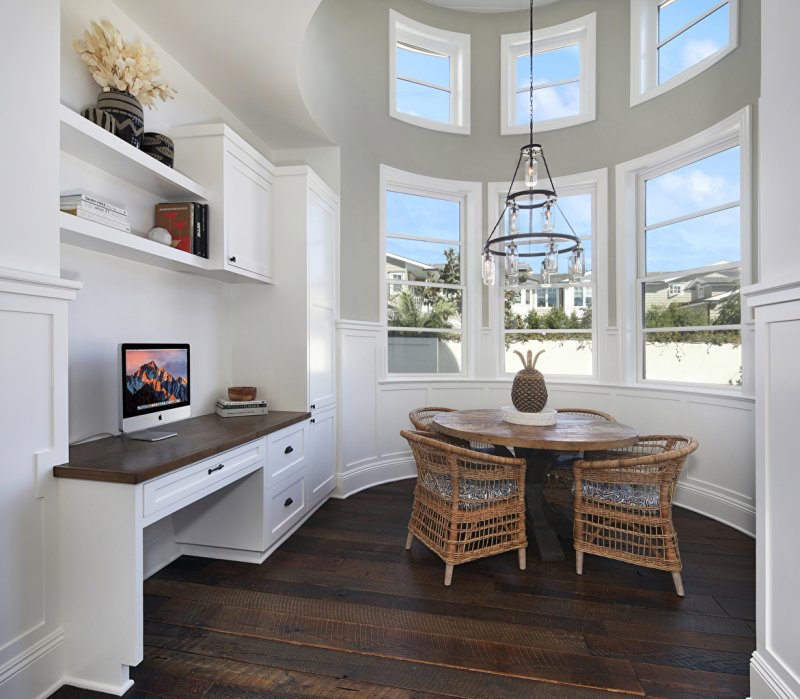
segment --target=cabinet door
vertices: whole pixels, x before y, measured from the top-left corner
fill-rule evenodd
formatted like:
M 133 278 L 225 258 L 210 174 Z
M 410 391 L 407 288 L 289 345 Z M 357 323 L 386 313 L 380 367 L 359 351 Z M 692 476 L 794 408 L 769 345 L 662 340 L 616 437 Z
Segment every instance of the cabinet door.
M 245 270 L 271 280 L 272 275 L 271 262 L 271 183 L 256 169 L 237 155 L 235 150 L 226 148 L 225 155 L 224 215 L 225 219 L 225 266 Z
M 307 465 L 308 508 L 313 507 L 332 492 L 335 486 L 335 419 L 336 413 L 335 409 L 316 413 L 311 419 L 309 426 L 309 457 Z
M 335 355 L 334 351 L 335 339 L 335 318 L 333 309 L 312 304 L 309 309 L 309 401 L 311 410 L 319 410 L 335 404 Z
M 331 308 L 335 308 L 336 224 L 336 211 L 331 204 L 310 189 L 308 205 L 308 255 L 309 299 L 311 304 Z

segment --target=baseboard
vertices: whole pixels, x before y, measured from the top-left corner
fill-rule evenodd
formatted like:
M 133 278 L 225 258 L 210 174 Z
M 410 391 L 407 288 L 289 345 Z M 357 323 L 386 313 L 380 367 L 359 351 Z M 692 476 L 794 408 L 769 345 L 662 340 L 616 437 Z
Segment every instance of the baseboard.
M 417 473 L 416 463 L 409 453 L 401 458 L 379 461 L 372 461 L 337 476 L 337 486 L 332 495 L 335 498 L 343 499 L 363 490 L 378 485 L 408 478 L 416 477 Z
M 119 686 L 87 681 L 81 679 L 70 677 L 65 677 L 61 685 L 68 685 L 87 690 L 108 694 L 115 696 L 121 696 L 131 688 L 134 684 L 133 679 L 128 681 Z
M 798 694 L 793 691 L 773 669 L 759 652 L 755 651 L 752 655 L 750 665 L 751 699 L 798 699 Z
M 59 628 L 0 667 L 0 697 L 9 699 L 27 697 L 45 698 L 58 689 L 63 683 L 64 651 L 64 632 Z
M 755 538 L 756 515 L 754 507 L 738 501 L 692 483 L 679 482 L 676 487 L 674 499 L 675 505 L 700 513 L 725 524 Z

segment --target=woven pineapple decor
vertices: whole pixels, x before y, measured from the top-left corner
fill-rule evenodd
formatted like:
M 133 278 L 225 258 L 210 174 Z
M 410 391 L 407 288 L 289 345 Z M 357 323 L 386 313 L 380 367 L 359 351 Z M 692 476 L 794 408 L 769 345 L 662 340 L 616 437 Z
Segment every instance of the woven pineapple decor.
M 532 360 L 532 351 L 527 351 L 527 361 L 520 351 L 514 350 L 523 362 L 523 369 L 518 372 L 513 381 L 511 395 L 513 405 L 519 412 L 540 412 L 546 404 L 548 398 L 548 394 L 543 375 L 540 371 L 535 369 L 536 362 L 545 349 L 538 352 Z

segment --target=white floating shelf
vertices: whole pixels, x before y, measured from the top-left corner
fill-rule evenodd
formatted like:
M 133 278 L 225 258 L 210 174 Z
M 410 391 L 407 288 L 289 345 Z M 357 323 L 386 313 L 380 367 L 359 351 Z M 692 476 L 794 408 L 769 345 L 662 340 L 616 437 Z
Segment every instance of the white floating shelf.
M 62 151 L 115 175 L 136 186 L 166 199 L 208 199 L 208 192 L 205 188 L 190 178 L 167 166 L 83 117 L 62 104 L 60 110 L 60 134 Z
M 176 271 L 192 272 L 196 274 L 215 276 L 209 269 L 208 261 L 204 258 L 169 247 L 133 233 L 129 233 L 64 212 L 59 212 L 59 220 L 62 243 L 159 267 Z

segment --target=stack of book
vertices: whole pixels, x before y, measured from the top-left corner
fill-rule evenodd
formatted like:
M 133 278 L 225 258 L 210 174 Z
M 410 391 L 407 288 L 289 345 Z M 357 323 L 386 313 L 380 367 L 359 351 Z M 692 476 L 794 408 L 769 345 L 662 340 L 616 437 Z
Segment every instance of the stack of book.
M 108 226 L 126 232 L 131 232 L 126 209 L 116 204 L 111 203 L 89 194 L 83 193 L 61 195 L 60 200 L 60 207 L 61 211 Z
M 223 417 L 258 415 L 264 415 L 268 414 L 267 402 L 263 400 L 243 401 L 232 401 L 221 399 L 216 400 L 216 413 Z
M 174 247 L 207 259 L 209 254 L 208 239 L 208 204 L 197 202 L 173 202 L 155 204 L 155 226 L 166 229 L 172 237 Z

